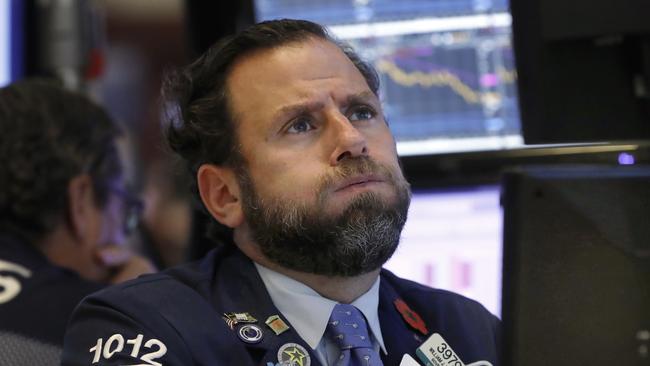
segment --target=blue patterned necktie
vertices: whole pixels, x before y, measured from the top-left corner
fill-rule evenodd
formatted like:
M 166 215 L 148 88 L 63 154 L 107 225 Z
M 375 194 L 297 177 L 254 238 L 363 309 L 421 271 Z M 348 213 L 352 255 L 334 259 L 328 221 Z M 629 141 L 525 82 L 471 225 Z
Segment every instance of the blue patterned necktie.
M 327 337 L 333 341 L 341 349 L 341 354 L 336 364 L 338 366 L 383 366 L 380 356 L 375 350 L 369 337 L 368 328 L 365 318 L 359 310 L 352 305 L 344 304 L 337 304 L 333 310 L 325 333 Z

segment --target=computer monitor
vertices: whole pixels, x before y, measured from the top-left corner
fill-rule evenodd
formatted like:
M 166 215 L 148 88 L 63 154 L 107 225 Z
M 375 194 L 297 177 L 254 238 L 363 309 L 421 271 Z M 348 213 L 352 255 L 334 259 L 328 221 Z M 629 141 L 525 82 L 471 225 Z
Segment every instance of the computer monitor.
M 501 241 L 502 215 L 499 199 L 500 192 L 498 185 L 467 185 L 462 187 L 444 188 L 414 189 L 408 219 L 402 234 L 401 242 L 394 256 L 386 263 L 385 267 L 400 276 L 432 287 L 450 290 L 477 300 L 495 315 L 500 315 L 501 273 Z
M 23 39 L 23 2 L 19 0 L 4 0 L 0 2 L 0 87 L 4 86 L 17 79 L 22 74 L 23 55 L 22 51 Z
M 360 56 L 374 66 L 380 78 L 383 109 L 397 142 L 399 156 L 420 156 L 453 153 L 508 150 L 522 147 L 515 83 L 516 74 L 511 46 L 510 17 L 507 0 L 476 1 L 472 0 L 448 1 L 413 0 L 386 1 L 324 0 L 296 1 L 272 0 L 253 0 L 258 21 L 288 17 L 311 20 L 327 26 L 335 37 L 353 46 Z
M 511 0 L 512 27 L 523 138 L 526 144 L 539 144 L 650 139 L 650 20 L 650 2 L 646 0 L 627 0 L 623 2 L 612 0 Z
M 637 366 L 650 365 L 650 167 L 584 167 L 526 168 L 504 173 L 503 187 L 504 225 L 502 318 L 504 335 L 503 366 L 565 366 L 586 365 L 595 366 L 616 365 Z

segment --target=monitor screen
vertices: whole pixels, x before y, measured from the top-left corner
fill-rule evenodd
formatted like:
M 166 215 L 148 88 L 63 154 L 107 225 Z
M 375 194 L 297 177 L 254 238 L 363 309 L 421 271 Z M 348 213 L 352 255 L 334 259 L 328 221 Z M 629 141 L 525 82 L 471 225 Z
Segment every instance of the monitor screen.
M 6 1 L 0 1 L 0 87 L 9 83 L 11 79 L 11 19 L 10 2 L 5 0 Z
M 618 365 L 637 366 L 650 365 L 650 166 L 596 167 L 569 166 L 519 169 L 505 174 L 503 191 L 504 213 L 503 287 L 503 366 L 523 365 L 530 366 Z
M 4 86 L 16 79 L 21 74 L 22 56 L 20 50 L 22 33 L 22 1 L 16 0 L 0 0 L 0 87 Z
M 377 69 L 381 82 L 381 95 L 384 111 L 396 140 L 399 154 L 405 156 L 499 150 L 521 147 L 523 142 L 520 132 L 516 87 L 516 75 L 511 47 L 510 17 L 506 0 L 478 1 L 383 0 L 371 1 L 343 0 L 318 0 L 301 2 L 285 0 L 255 0 L 257 20 L 284 18 L 298 18 L 310 20 L 326 25 L 336 37 L 351 44 L 359 54 Z
M 501 267 L 501 238 L 502 216 L 499 201 L 499 186 L 475 186 L 454 189 L 420 190 L 414 191 L 407 222 L 403 231 L 401 243 L 393 257 L 389 260 L 385 267 L 400 276 L 432 287 L 450 290 L 477 300 L 495 315 L 500 315 Z

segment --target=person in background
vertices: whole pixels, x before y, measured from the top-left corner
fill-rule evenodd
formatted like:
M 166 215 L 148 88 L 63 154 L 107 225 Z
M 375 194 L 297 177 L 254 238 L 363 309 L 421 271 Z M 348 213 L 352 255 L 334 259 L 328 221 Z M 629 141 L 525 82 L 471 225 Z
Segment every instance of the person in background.
M 74 314 L 67 330 L 62 365 L 264 365 L 268 366 L 353 365 L 409 365 L 428 364 L 497 366 L 500 321 L 477 302 L 453 293 L 433 289 L 399 278 L 382 267 L 397 247 L 410 202 L 410 188 L 400 168 L 395 142 L 381 110 L 378 74 L 349 48 L 341 45 L 318 24 L 299 20 L 276 20 L 257 24 L 241 33 L 218 42 L 209 51 L 174 77 L 169 85 L 177 108 L 167 134 L 171 147 L 189 163 L 201 202 L 213 220 L 229 228 L 231 243 L 219 246 L 202 261 L 107 289 L 85 299 Z
M 126 246 L 126 236 L 136 222 L 140 202 L 127 189 L 118 147 L 121 131 L 104 110 L 81 94 L 68 91 L 53 81 L 35 79 L 21 81 L 0 89 L 0 365 L 58 365 L 66 324 L 74 308 L 83 297 L 110 284 L 124 281 L 155 270 L 147 259 L 133 254 Z

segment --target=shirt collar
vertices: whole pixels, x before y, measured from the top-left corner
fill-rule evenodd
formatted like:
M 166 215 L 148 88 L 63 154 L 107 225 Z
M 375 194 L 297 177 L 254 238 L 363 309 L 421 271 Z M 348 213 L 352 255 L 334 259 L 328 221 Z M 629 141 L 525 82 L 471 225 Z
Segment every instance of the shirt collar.
M 323 336 L 331 313 L 337 302 L 333 301 L 322 296 L 306 285 L 287 276 L 255 263 L 258 272 L 275 306 L 288 320 L 300 336 L 312 349 L 316 349 Z M 368 321 L 368 325 L 372 334 L 384 353 L 387 353 L 384 344 L 378 316 L 379 292 L 380 277 L 375 282 L 368 291 L 351 303 L 360 310 Z

